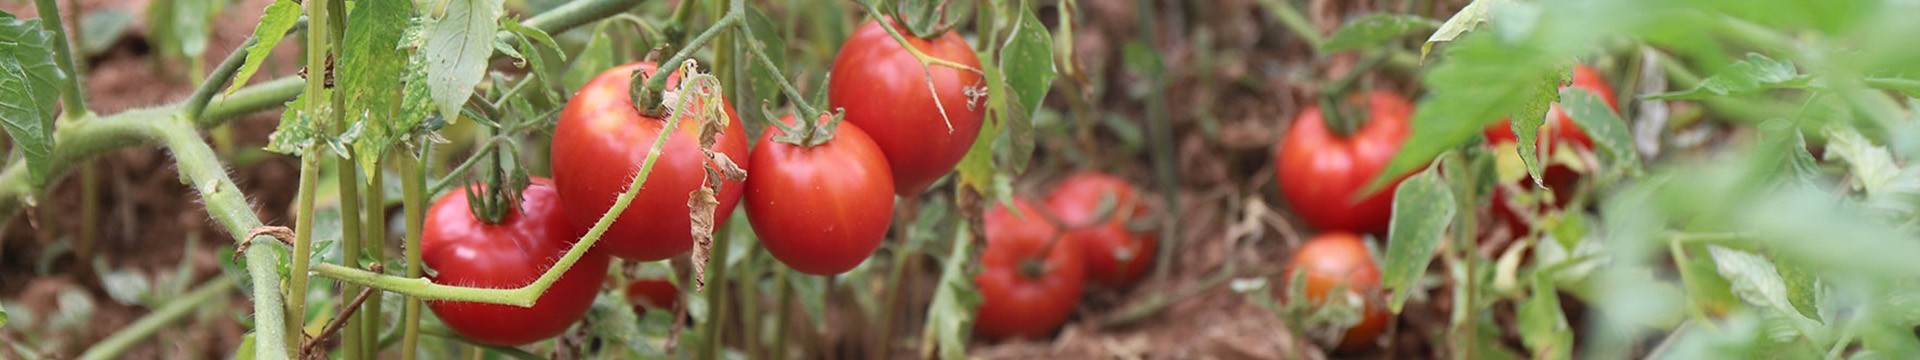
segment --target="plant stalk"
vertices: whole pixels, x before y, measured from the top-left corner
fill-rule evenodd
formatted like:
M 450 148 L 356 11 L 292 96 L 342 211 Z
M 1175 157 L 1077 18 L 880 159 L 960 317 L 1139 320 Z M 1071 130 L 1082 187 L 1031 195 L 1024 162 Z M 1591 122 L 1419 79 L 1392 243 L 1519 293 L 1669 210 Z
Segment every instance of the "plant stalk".
M 405 155 L 397 157 L 403 186 L 404 206 L 406 217 L 406 241 L 404 249 L 406 260 L 407 278 L 429 283 L 423 276 L 424 272 L 421 244 L 423 234 L 426 203 L 424 189 L 425 161 L 427 149 L 422 149 L 418 155 Z M 409 297 L 405 304 L 405 315 L 403 323 L 402 359 L 411 360 L 417 355 L 422 300 L 418 297 Z
M 358 187 L 361 183 L 357 173 L 358 166 L 349 157 L 336 157 L 337 184 L 339 193 L 342 228 L 341 237 L 342 265 L 358 269 L 362 251 L 360 218 L 356 212 L 360 208 Z M 349 315 L 343 324 L 341 346 L 345 359 L 353 360 L 362 358 L 362 329 L 359 322 L 354 319 L 358 314 Z M 341 294 L 341 300 L 344 304 L 362 292 L 361 286 L 350 284 L 343 284 Z
M 77 71 L 75 56 L 71 49 L 62 15 L 55 0 L 35 0 L 35 5 L 42 22 L 43 28 L 51 33 L 55 64 L 62 73 L 69 75 L 62 88 L 62 118 L 78 118 L 90 112 L 86 107 L 85 94 L 81 86 L 84 78 Z
M 365 194 L 366 200 L 362 205 L 365 213 L 362 244 L 365 251 L 375 264 L 385 264 L 386 220 L 383 171 L 375 171 L 366 175 L 368 183 Z M 376 289 L 369 294 L 369 301 L 361 312 L 361 332 L 364 358 L 377 359 L 380 348 L 378 338 L 379 334 L 384 327 L 382 316 L 382 307 L 383 291 Z M 360 156 L 380 156 L 380 154 L 363 154 Z

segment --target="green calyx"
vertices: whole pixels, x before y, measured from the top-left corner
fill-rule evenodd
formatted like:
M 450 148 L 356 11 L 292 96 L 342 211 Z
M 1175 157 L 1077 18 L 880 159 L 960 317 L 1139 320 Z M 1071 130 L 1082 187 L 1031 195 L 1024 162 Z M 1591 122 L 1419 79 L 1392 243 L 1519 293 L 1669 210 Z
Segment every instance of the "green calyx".
M 812 121 L 797 121 L 793 124 L 775 120 L 769 122 L 777 129 L 778 133 L 772 137 L 772 141 L 798 146 L 804 148 L 822 145 L 831 140 L 844 118 L 844 111 L 822 113 L 817 116 L 807 116 L 803 114 L 795 114 L 796 118 L 805 118 L 816 119 Z M 769 114 L 774 113 L 769 110 L 762 112 Z M 825 117 L 824 122 L 821 117 Z

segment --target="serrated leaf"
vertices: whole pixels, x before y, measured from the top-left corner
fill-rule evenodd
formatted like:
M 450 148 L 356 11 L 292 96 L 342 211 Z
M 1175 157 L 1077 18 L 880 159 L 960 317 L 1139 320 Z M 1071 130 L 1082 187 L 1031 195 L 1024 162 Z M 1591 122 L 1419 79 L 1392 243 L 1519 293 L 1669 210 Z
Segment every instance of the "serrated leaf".
M 764 101 L 777 104 L 781 101 L 783 95 L 775 77 L 785 77 L 779 70 L 787 67 L 786 54 L 788 46 L 779 32 L 780 26 L 755 7 L 748 7 L 746 21 L 751 27 L 752 32 L 747 38 L 745 45 L 758 47 L 776 68 L 772 69 L 766 67 L 749 52 L 742 53 L 743 57 L 740 61 L 746 61 L 750 68 L 751 80 L 748 84 L 756 97 Z
M 321 144 L 327 136 L 320 126 L 330 105 L 327 97 L 333 90 L 322 90 L 315 99 L 309 98 L 309 94 L 304 92 L 298 95 L 293 102 L 288 102 L 275 131 L 269 135 L 268 144 L 266 150 L 277 153 L 295 156 L 303 156 L 311 149 Z M 307 105 L 310 102 L 318 102 L 321 113 L 311 113 Z
M 1438 28 L 1441 23 L 1425 17 L 1407 14 L 1376 13 L 1363 16 L 1348 22 L 1337 29 L 1321 45 L 1321 52 L 1334 52 L 1365 48 L 1370 48 L 1383 45 L 1390 41 L 1415 31 Z
M 1446 229 L 1453 218 L 1457 207 L 1453 194 L 1437 169 L 1442 166 L 1434 166 L 1406 179 L 1394 193 L 1393 215 L 1390 222 L 1388 247 L 1381 284 L 1392 292 L 1389 308 L 1398 313 L 1433 259 L 1445 237 Z
M 1817 296 L 1820 288 L 1817 277 L 1811 269 L 1800 263 L 1789 259 L 1780 259 L 1774 263 L 1777 274 L 1782 280 L 1785 286 L 1787 300 L 1794 310 L 1809 319 L 1825 322 L 1819 312 Z
M 1421 55 L 1423 59 L 1431 52 L 1431 48 L 1435 43 L 1452 41 L 1463 34 L 1476 28 L 1488 20 L 1491 9 L 1498 5 L 1510 2 L 1513 0 L 1476 0 L 1463 8 L 1439 26 L 1433 34 L 1426 40 L 1421 49 Z
M 574 61 L 564 73 L 562 81 L 569 90 L 581 88 L 601 71 L 612 67 L 615 62 L 611 41 L 607 34 L 610 22 L 601 22 L 600 25 L 595 26 L 589 39 L 586 44 L 576 56 Z
M 1594 142 L 1606 154 L 1619 166 L 1625 166 L 1632 173 L 1639 173 L 1641 165 L 1630 134 L 1626 127 L 1626 123 L 1598 96 L 1587 89 L 1578 87 L 1568 87 L 1560 90 L 1560 107 Z
M 1018 106 L 1024 112 L 1017 118 L 1023 121 L 1030 118 L 1043 100 L 1057 74 L 1053 58 L 1053 42 L 1049 33 L 1029 7 L 1020 6 L 1019 20 L 1006 42 L 1000 54 L 1000 66 L 1006 89 L 1010 91 Z M 1026 124 L 1025 127 L 1031 128 L 1031 124 Z
M 1707 246 L 1708 250 L 1717 265 L 1717 269 L 1732 285 L 1733 293 L 1739 296 L 1745 302 L 1784 313 L 1796 313 L 1807 317 L 1807 313 L 1797 312 L 1788 297 L 1787 284 L 1771 261 L 1759 255 L 1718 246 Z M 1818 319 L 1809 315 L 1808 319 Z
M 1523 342 L 1536 355 L 1535 359 L 1570 359 L 1574 342 L 1572 330 L 1567 320 L 1549 274 L 1537 273 L 1533 276 L 1531 296 L 1521 301 L 1517 315 L 1517 322 Z
M 292 0 L 276 0 L 266 7 L 252 35 L 257 41 L 246 49 L 246 58 L 235 74 L 229 86 L 225 92 L 230 94 L 245 85 L 264 63 L 267 57 L 299 19 L 302 12 L 300 4 Z
M 25 156 L 30 181 L 37 186 L 45 185 L 50 181 L 53 150 L 54 117 L 59 94 L 58 87 L 69 79 L 54 63 L 50 44 L 50 36 L 44 29 L 41 20 L 20 20 L 4 12 L 0 12 L 0 123 L 11 137 L 13 145 Z
M 1529 176 L 1536 186 L 1543 186 L 1541 175 L 1544 165 L 1540 158 L 1539 130 L 1545 123 L 1547 114 L 1552 104 L 1558 100 L 1558 88 L 1566 73 L 1565 69 L 1560 69 L 1557 74 L 1529 80 L 1526 85 L 1520 89 L 1522 101 L 1516 111 L 1510 115 L 1510 125 L 1516 136 L 1518 146 L 1516 148 Z
M 1828 139 L 1826 156 L 1827 160 L 1840 160 L 1845 162 L 1848 166 L 1853 188 L 1866 192 L 1870 198 L 1881 193 L 1902 171 L 1894 162 L 1890 153 L 1885 147 L 1876 145 L 1856 131 L 1849 128 L 1836 128 L 1828 128 L 1824 133 Z
M 379 160 L 402 134 L 417 124 L 419 118 L 400 118 L 397 94 L 401 94 L 412 52 L 402 46 L 410 25 L 409 18 L 413 11 L 411 1 L 370 1 L 354 7 L 347 21 L 338 67 L 339 91 L 343 91 L 346 118 L 361 125 L 361 133 L 353 139 L 352 147 L 362 173 L 369 174 L 379 170 L 377 166 Z
M 422 49 L 427 65 L 429 89 L 439 114 L 449 119 L 457 119 L 460 109 L 470 98 L 476 86 L 485 78 L 489 58 L 494 50 L 493 46 L 500 16 L 503 11 L 501 0 L 451 0 L 446 7 L 445 14 L 427 26 L 425 45 Z
M 1568 59 L 1556 54 L 1571 53 L 1572 49 L 1550 46 L 1536 42 L 1526 43 L 1507 43 L 1494 36 L 1474 35 L 1459 40 L 1448 50 L 1448 58 L 1428 72 L 1421 81 L 1429 90 L 1429 96 L 1416 109 L 1411 120 L 1411 135 L 1383 170 L 1369 185 L 1367 189 L 1376 189 L 1391 180 L 1425 165 L 1441 152 L 1461 145 L 1476 137 L 1490 124 L 1524 106 L 1532 90 L 1544 85 L 1544 80 L 1556 77 L 1557 66 Z
M 1645 98 L 1672 100 L 1701 99 L 1710 97 L 1749 94 L 1767 90 L 1789 88 L 1805 88 L 1812 85 L 1813 79 L 1810 75 L 1800 74 L 1791 61 L 1779 61 L 1760 54 L 1749 53 L 1746 60 L 1736 62 L 1726 67 L 1723 71 L 1703 80 L 1695 88 L 1682 91 L 1650 95 Z
M 967 226 L 957 226 L 952 247 L 936 286 L 936 290 L 929 308 L 921 346 L 923 358 L 932 358 L 937 351 L 939 359 L 958 359 L 966 357 L 966 350 L 975 314 L 975 310 L 982 300 L 972 281 L 973 275 L 968 266 L 973 252 L 972 247 L 975 242 Z

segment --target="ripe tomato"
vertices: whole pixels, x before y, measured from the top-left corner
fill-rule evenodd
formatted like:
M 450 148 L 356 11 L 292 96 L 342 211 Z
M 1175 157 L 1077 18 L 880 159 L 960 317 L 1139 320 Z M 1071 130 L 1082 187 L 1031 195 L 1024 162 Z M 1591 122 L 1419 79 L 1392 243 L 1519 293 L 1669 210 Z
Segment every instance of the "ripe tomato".
M 523 198 L 518 211 L 508 213 L 500 223 L 487 223 L 472 215 L 465 191 L 479 191 L 479 185 L 448 194 L 435 202 L 427 214 L 421 245 L 422 259 L 430 270 L 427 277 L 433 283 L 488 288 L 517 288 L 532 283 L 569 250 L 581 234 L 564 217 L 561 201 L 550 181 L 536 177 L 522 193 Z M 607 273 L 609 258 L 596 249 L 585 254 L 539 297 L 532 307 L 436 300 L 425 303 L 449 328 L 470 339 L 487 344 L 510 346 L 524 344 L 555 336 L 563 332 L 586 313 Z
M 1053 240 L 1061 235 L 1059 229 L 1043 218 L 1039 211 L 1045 211 L 1024 200 L 1015 200 L 1019 215 L 997 205 L 986 213 L 984 218 L 986 247 L 981 258 L 983 269 L 974 279 L 983 300 L 978 310 L 973 332 L 988 337 L 1045 337 L 1062 325 L 1073 312 L 1082 292 L 1086 276 L 1081 254 L 1072 241 Z
M 566 214 L 579 229 L 589 229 L 630 185 L 667 121 L 642 115 L 634 108 L 628 93 L 633 70 L 655 71 L 655 64 L 642 62 L 624 65 L 602 72 L 577 92 L 561 111 L 553 139 L 551 157 L 554 181 L 565 204 Z M 659 156 L 644 186 L 596 245 L 612 255 L 639 261 L 663 260 L 691 249 L 692 243 L 688 204 L 689 194 L 703 184 L 706 161 L 697 147 L 696 122 L 683 118 Z M 714 148 L 745 169 L 749 164 L 745 132 L 729 104 L 726 116 L 733 119 L 718 136 Z M 741 197 L 744 184 L 728 181 L 721 188 L 715 224 L 724 224 Z M 678 75 L 670 73 L 669 86 L 678 82 Z
M 1536 141 L 1543 146 L 1542 161 L 1547 161 L 1561 143 L 1584 152 L 1592 149 L 1592 139 L 1556 104 L 1552 104 L 1547 115 L 1550 120 L 1544 124 Z M 1572 197 L 1572 192 L 1580 177 L 1580 172 L 1561 164 L 1547 163 L 1541 174 L 1542 183 L 1555 195 L 1552 202 L 1545 202 L 1517 204 L 1523 209 L 1532 209 L 1537 213 L 1564 207 Z M 1617 101 L 1612 87 L 1599 72 L 1585 65 L 1576 65 L 1573 69 L 1573 86 L 1586 89 L 1599 95 L 1613 111 L 1618 111 Z M 1525 235 L 1529 227 L 1507 202 L 1516 196 L 1508 188 L 1498 187 L 1493 192 L 1490 206 L 1495 214 L 1504 221 L 1513 236 Z M 1518 141 L 1507 118 L 1483 130 L 1490 146 L 1500 148 L 1502 144 L 1512 144 Z M 1532 181 L 1523 175 L 1520 179 L 1503 179 L 1503 181 L 1517 181 L 1521 188 L 1533 187 Z M 1518 154 L 1503 150 L 1500 156 L 1513 156 L 1517 158 Z
M 1146 216 L 1148 209 L 1133 186 L 1121 178 L 1101 172 L 1081 172 L 1061 180 L 1046 199 L 1047 206 L 1070 230 L 1066 236 L 1082 248 L 1089 280 L 1099 285 L 1122 289 L 1135 283 L 1152 263 L 1156 252 L 1157 238 L 1152 232 L 1131 230 L 1127 228 L 1131 221 Z M 1103 198 L 1110 197 L 1114 208 L 1105 218 L 1095 218 Z
M 1380 270 L 1359 236 L 1349 233 L 1334 232 L 1321 234 L 1307 242 L 1296 250 L 1286 270 L 1287 280 L 1301 276 L 1306 280 L 1306 299 L 1317 306 L 1325 304 L 1331 291 L 1337 287 L 1344 287 L 1351 296 L 1360 296 L 1364 301 L 1361 321 L 1347 329 L 1338 346 L 1337 350 L 1348 351 L 1364 348 L 1376 338 L 1388 325 L 1389 315 L 1376 297 L 1380 279 Z M 1303 271 L 1305 275 L 1294 275 Z
M 1394 189 L 1398 186 L 1400 179 L 1363 199 L 1354 198 L 1363 187 L 1382 172 L 1386 164 L 1402 146 L 1408 137 L 1411 105 L 1399 95 L 1384 91 L 1374 91 L 1364 98 L 1364 106 L 1368 111 L 1365 123 L 1350 136 L 1342 137 L 1328 130 L 1318 106 L 1309 106 L 1296 117 L 1280 143 L 1276 161 L 1277 181 L 1285 199 L 1307 223 L 1323 231 L 1384 232 L 1389 224 Z
M 939 65 L 924 66 L 882 28 L 879 22 L 869 21 L 858 28 L 841 48 L 833 64 L 829 92 L 830 107 L 845 109 L 845 122 L 857 124 L 870 135 L 883 151 L 892 170 L 895 191 L 902 196 L 917 195 L 942 176 L 949 173 L 971 147 L 979 133 L 985 110 L 984 99 L 967 96 L 967 88 L 984 86 L 983 76 L 977 72 Z M 934 39 L 917 38 L 890 18 L 882 18 L 920 51 L 930 56 L 979 69 L 981 65 L 977 55 L 957 33 L 949 32 Z
M 757 143 L 746 187 L 746 214 L 768 252 L 781 262 L 801 272 L 818 275 L 832 275 L 842 273 L 860 264 L 878 247 L 888 231 L 894 204 L 892 180 L 885 157 L 869 136 L 855 124 L 842 122 L 830 140 L 815 146 L 807 147 L 775 141 L 773 137 L 785 134 L 777 127 L 770 127 Z M 790 116 L 781 121 L 795 124 Z
M 628 301 L 633 305 L 636 316 L 642 316 L 650 309 L 669 311 L 678 303 L 679 291 L 675 285 L 668 279 L 643 279 L 630 282 L 624 289 Z

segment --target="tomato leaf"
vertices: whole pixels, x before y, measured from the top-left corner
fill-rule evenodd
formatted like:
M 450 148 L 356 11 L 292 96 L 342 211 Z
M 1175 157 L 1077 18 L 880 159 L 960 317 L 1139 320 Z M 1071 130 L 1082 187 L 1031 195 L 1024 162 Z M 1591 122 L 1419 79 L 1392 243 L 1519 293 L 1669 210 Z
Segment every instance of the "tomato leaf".
M 1526 86 L 1520 89 L 1524 101 L 1516 112 L 1509 114 L 1511 130 L 1516 134 L 1516 149 L 1530 177 L 1536 186 L 1542 186 L 1541 173 L 1544 166 L 1540 158 L 1541 148 L 1539 138 L 1539 130 L 1545 123 L 1547 114 L 1553 102 L 1558 101 L 1558 88 L 1567 71 L 1561 70 L 1557 76 L 1547 76 L 1537 79 L 1529 80 Z
M 188 58 L 197 58 L 203 55 L 206 49 L 211 30 L 210 25 L 214 16 L 218 13 L 219 8 L 213 4 L 214 0 L 174 0 L 170 10 L 173 17 L 173 24 L 170 28 L 170 33 L 164 35 L 173 37 L 180 53 Z
M 445 14 L 428 25 L 425 45 L 422 49 L 427 62 L 428 82 L 432 97 L 439 113 L 449 119 L 456 119 L 460 109 L 468 100 L 477 84 L 485 78 L 489 58 L 494 50 L 493 46 L 500 16 L 503 12 L 501 0 L 452 0 L 447 3 Z
M 1664 100 L 1680 100 L 1701 99 L 1716 96 L 1743 95 L 1774 89 L 1798 89 L 1814 86 L 1814 79 L 1810 75 L 1800 74 L 1791 61 L 1779 61 L 1760 54 L 1749 53 L 1746 60 L 1736 62 L 1715 75 L 1703 80 L 1695 88 L 1688 90 L 1649 95 L 1645 98 Z
M 568 67 L 563 76 L 562 82 L 567 89 L 579 89 L 601 72 L 614 66 L 616 60 L 612 48 L 611 41 L 607 34 L 612 29 L 608 26 L 612 21 L 604 21 L 595 27 L 589 40 L 579 53 L 575 55 L 575 59 Z
M 54 63 L 49 34 L 39 19 L 21 20 L 8 13 L 0 12 L 0 124 L 12 139 L 15 148 L 25 157 L 30 181 L 37 186 L 44 186 L 51 180 L 54 136 L 54 119 L 60 88 L 69 79 Z
M 1439 28 L 1440 22 L 1421 16 L 1406 14 L 1374 13 L 1349 21 L 1338 29 L 1321 44 L 1320 52 L 1334 52 L 1381 46 L 1391 41 L 1414 31 Z
M 1847 164 L 1853 189 L 1863 191 L 1871 198 L 1880 195 L 1901 173 L 1900 167 L 1895 164 L 1889 151 L 1884 147 L 1875 145 L 1856 131 L 1846 128 L 1831 128 L 1824 132 L 1828 139 L 1826 156 L 1827 160 L 1840 160 Z
M 1434 166 L 1406 179 L 1394 193 L 1393 215 L 1390 223 L 1388 247 L 1385 262 L 1385 271 L 1381 284 L 1392 292 L 1389 308 L 1398 313 L 1435 256 L 1445 237 L 1446 230 L 1456 211 L 1455 199 L 1446 182 L 1439 173 L 1440 166 Z M 1445 158 L 1436 162 L 1457 161 Z
M 630 299 L 625 298 L 625 291 L 613 291 L 622 296 L 596 296 L 585 318 L 588 332 L 594 338 L 607 340 L 632 352 L 647 354 L 655 354 L 659 353 L 648 342 L 640 326 L 642 318 L 633 311 L 634 306 Z
M 923 358 L 933 358 L 937 351 L 939 359 L 957 359 L 966 357 L 966 348 L 974 319 L 975 309 L 982 300 L 972 281 L 973 272 L 968 265 L 972 263 L 974 240 L 968 226 L 956 226 L 952 248 L 947 257 L 927 314 L 927 323 L 924 329 L 921 346 Z
M 1015 118 L 1023 122 L 1030 118 L 1039 107 L 1057 74 L 1052 54 L 1053 42 L 1046 28 L 1029 8 L 1021 6 L 1019 19 L 999 55 L 1005 89 L 1010 90 L 1012 96 L 1018 101 L 1014 103 L 1022 114 Z M 1006 96 L 996 92 L 995 96 Z M 1028 129 L 1032 124 L 1025 124 Z
M 230 94 L 246 84 L 264 63 L 267 57 L 299 19 L 302 12 L 300 4 L 292 0 L 276 0 L 266 8 L 254 30 L 253 37 L 258 40 L 246 49 L 246 58 L 241 67 L 235 74 L 229 86 L 225 92 Z
M 1601 98 L 1586 88 L 1569 87 L 1560 90 L 1560 108 L 1595 141 L 1602 151 L 1606 154 L 1619 166 L 1623 166 L 1631 173 L 1639 173 L 1641 168 L 1637 150 L 1633 146 L 1633 140 L 1623 120 L 1605 104 Z
M 961 184 L 989 198 L 993 197 L 993 189 L 990 182 L 997 170 L 994 161 L 994 144 L 1002 130 L 1006 125 L 1004 117 L 1006 111 L 1004 98 L 993 97 L 988 99 L 988 113 L 982 123 L 980 132 L 967 152 L 956 166 Z M 989 89 L 1002 88 L 1003 80 L 999 75 L 1000 68 L 986 63 L 983 67 Z
M 8 316 L 3 304 L 0 304 L 0 326 L 5 326 L 8 321 Z
M 379 171 L 377 163 L 387 149 L 398 140 L 399 136 L 419 123 L 419 118 L 399 117 L 399 100 L 394 94 L 401 94 L 412 52 L 403 46 L 413 2 L 405 1 L 370 1 L 355 6 L 347 20 L 342 47 L 339 51 L 338 90 L 343 93 L 346 119 L 361 124 L 361 133 L 353 139 L 352 148 L 358 156 L 354 159 L 364 175 Z
M 1421 56 L 1423 60 L 1431 51 L 1432 46 L 1437 43 L 1452 41 L 1465 33 L 1474 29 L 1488 20 L 1490 11 L 1495 6 L 1511 2 L 1513 0 L 1474 0 L 1439 26 L 1433 34 L 1426 40 L 1421 49 Z
M 1517 315 L 1518 328 L 1523 341 L 1534 354 L 1542 354 L 1535 359 L 1569 359 L 1574 345 L 1573 333 L 1562 308 L 1550 274 L 1536 273 L 1533 277 L 1531 296 L 1521 301 Z
M 1816 321 L 1825 322 L 1819 313 L 1818 297 L 1821 287 L 1817 277 L 1806 265 L 1796 261 L 1770 256 L 1776 260 L 1774 264 L 1778 275 L 1784 283 L 1788 302 L 1799 314 Z
M 1787 284 L 1778 271 L 1772 261 L 1757 254 L 1716 246 L 1707 246 L 1708 251 L 1718 266 L 1716 270 L 1731 283 L 1733 292 L 1746 302 L 1766 309 L 1783 313 L 1798 313 L 1810 320 L 1819 321 L 1817 313 L 1806 311 L 1797 311 L 1789 298 Z
M 101 8 L 99 9 L 88 9 L 81 19 L 82 26 L 76 28 L 85 30 L 78 33 L 77 40 L 80 46 L 82 53 L 90 56 L 103 53 L 111 49 L 112 45 L 124 35 L 134 22 L 132 15 L 128 10 L 116 8 Z
M 780 33 L 778 25 L 755 7 L 748 7 L 746 21 L 751 27 L 751 32 L 747 38 L 746 46 L 755 46 L 765 53 L 775 68 L 767 68 L 750 53 L 742 53 L 743 57 L 738 61 L 744 61 L 751 70 L 751 79 L 748 83 L 752 91 L 759 99 L 776 104 L 782 100 L 782 93 L 776 78 L 786 76 L 780 71 L 787 66 L 786 55 L 788 47 Z M 758 102 L 744 105 L 758 106 Z
M 1527 104 L 1550 99 L 1556 91 L 1545 91 L 1546 80 L 1558 78 L 1558 65 L 1567 59 L 1555 54 L 1574 52 L 1572 48 L 1549 47 L 1538 42 L 1510 43 L 1496 36 L 1481 34 L 1465 37 L 1449 48 L 1447 59 L 1427 73 L 1422 82 L 1430 91 L 1430 96 L 1416 108 L 1411 121 L 1411 136 L 1377 177 L 1367 186 L 1367 193 L 1385 185 L 1391 180 L 1427 164 L 1437 155 L 1446 150 L 1461 145 L 1478 136 L 1484 128 Z
M 332 111 L 328 97 L 333 90 L 322 90 L 319 94 L 302 93 L 297 96 L 294 101 L 288 102 L 276 129 L 269 137 L 266 150 L 277 153 L 295 156 L 304 156 L 309 150 L 325 141 L 326 134 L 321 127 L 326 112 Z M 321 113 L 309 113 L 308 102 L 318 102 Z

